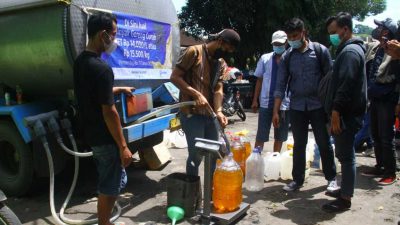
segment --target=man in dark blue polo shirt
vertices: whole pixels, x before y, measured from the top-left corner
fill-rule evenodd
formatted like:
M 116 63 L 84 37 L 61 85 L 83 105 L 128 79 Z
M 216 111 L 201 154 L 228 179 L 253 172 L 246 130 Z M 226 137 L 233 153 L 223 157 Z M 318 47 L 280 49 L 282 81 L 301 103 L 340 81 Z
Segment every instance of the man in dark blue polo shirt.
M 308 127 L 310 122 L 319 148 L 325 178 L 328 182 L 327 192 L 331 192 L 339 189 L 336 182 L 336 169 L 334 161 L 334 154 L 326 126 L 327 122 L 327 116 L 320 102 L 317 91 L 319 83 L 324 74 L 332 68 L 332 61 L 329 52 L 325 46 L 314 43 L 307 39 L 303 21 L 297 18 L 294 18 L 286 22 L 285 29 L 290 47 L 283 55 L 281 61 L 278 71 L 277 84 L 274 94 L 275 98 L 274 106 L 273 119 L 274 128 L 279 126 L 279 110 L 287 88 L 290 93 L 290 117 L 294 141 L 293 158 L 293 169 L 292 171 L 293 181 L 282 188 L 286 191 L 293 191 L 298 189 L 303 185 L 305 177 L 306 156 L 305 152 L 308 138 Z M 318 46 L 320 49 L 320 55 L 315 51 Z M 321 64 L 323 68 L 320 68 Z

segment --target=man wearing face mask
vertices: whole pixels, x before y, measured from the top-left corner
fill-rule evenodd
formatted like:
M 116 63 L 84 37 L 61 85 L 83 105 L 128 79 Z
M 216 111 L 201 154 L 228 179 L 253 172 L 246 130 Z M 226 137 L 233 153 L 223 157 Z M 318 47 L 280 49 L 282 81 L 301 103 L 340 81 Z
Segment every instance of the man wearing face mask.
M 331 120 L 330 129 L 335 141 L 335 153 L 341 164 L 342 178 L 341 189 L 333 193 L 326 194 L 338 199 L 326 204 L 321 208 L 328 212 L 338 212 L 348 210 L 351 206 L 351 201 L 354 191 L 356 173 L 354 141 L 356 132 L 361 128 L 361 122 L 366 110 L 367 99 L 366 96 L 367 83 L 365 69 L 365 49 L 362 40 L 353 36 L 352 29 L 352 16 L 348 13 L 342 12 L 327 20 L 326 25 L 330 38 L 332 44 L 337 47 L 337 55 L 333 69 L 330 87 L 331 93 L 327 96 L 332 96 L 330 108 L 331 114 L 330 113 Z
M 382 178 L 377 182 L 382 185 L 386 185 L 393 184 L 396 180 L 396 169 L 395 148 L 392 141 L 394 137 L 393 125 L 395 120 L 395 115 L 398 115 L 400 108 L 399 93 L 400 69 L 399 60 L 394 59 L 386 53 L 388 40 L 394 39 L 397 31 L 397 23 L 389 18 L 382 21 L 375 20 L 374 22 L 378 26 L 372 33 L 372 37 L 378 41 L 367 45 L 366 61 L 368 78 L 368 96 L 370 100 L 371 116 L 371 133 L 374 141 L 375 149 L 376 163 L 375 167 L 361 174 L 365 176 L 380 177 Z
M 287 43 L 287 34 L 283 31 L 280 30 L 273 33 L 271 43 L 273 47 L 273 52 L 262 55 L 258 62 L 254 75 L 258 78 L 256 83 L 252 106 L 253 112 L 256 112 L 258 108 L 258 99 L 260 102 L 259 115 L 257 132 L 255 144 L 254 146 L 259 146 L 263 148 L 265 142 L 269 141 L 269 136 L 271 125 L 273 112 L 274 100 L 273 94 L 275 90 L 277 76 L 278 66 L 280 62 L 282 54 L 285 52 Z M 287 140 L 289 121 L 289 115 L 288 111 L 289 107 L 289 98 L 285 96 L 279 112 L 281 122 L 279 127 L 274 129 L 274 139 L 275 139 L 273 148 L 274 152 L 280 152 L 283 142 Z
M 195 149 L 194 140 L 196 137 L 214 140 L 218 140 L 219 137 L 217 129 L 214 125 L 209 110 L 213 110 L 216 114 L 219 121 L 222 126 L 226 126 L 228 121 L 222 112 L 223 88 L 222 80 L 225 73 L 224 68 L 220 65 L 226 65 L 223 58 L 234 52 L 240 42 L 240 37 L 238 33 L 231 29 L 225 29 L 218 33 L 210 35 L 208 43 L 201 45 L 190 46 L 183 51 L 177 61 L 177 63 L 171 75 L 171 80 L 180 90 L 180 101 L 196 101 L 196 107 L 183 107 L 180 111 L 180 120 L 187 139 L 188 147 L 188 157 L 186 165 L 186 174 L 198 176 L 198 168 L 201 162 L 202 158 Z M 212 165 L 215 165 L 215 161 Z
M 306 159 L 306 148 L 308 137 L 308 127 L 310 122 L 311 124 L 316 142 L 319 148 L 325 178 L 328 182 L 327 191 L 331 192 L 335 191 L 339 188 L 336 182 L 336 169 L 334 161 L 334 154 L 326 126 L 327 120 L 327 116 L 319 100 L 317 90 L 319 82 L 326 73 L 331 69 L 332 63 L 330 54 L 326 47 L 320 44 L 312 42 L 306 39 L 306 32 L 303 21 L 297 18 L 294 18 L 286 22 L 285 29 L 290 47 L 283 55 L 278 69 L 277 84 L 274 94 L 275 99 L 274 103 L 273 120 L 274 127 L 279 127 L 280 123 L 279 114 L 279 110 L 287 89 L 290 91 L 290 121 L 294 139 L 293 160 L 293 167 L 292 171 L 293 181 L 283 187 L 285 191 L 293 191 L 297 190 L 303 185 L 305 177 Z
M 98 172 L 98 223 L 101 225 L 112 225 L 110 220 L 113 207 L 122 187 L 121 180 L 124 179 L 124 167 L 126 167 L 132 162 L 132 153 L 128 147 L 123 135 L 119 115 L 114 104 L 114 94 L 122 92 L 130 95 L 133 88 L 125 87 L 113 87 L 114 75 L 112 70 L 101 58 L 101 54 L 106 51 L 109 55 L 116 47 L 114 41 L 117 31 L 117 19 L 111 14 L 100 12 L 90 16 L 88 23 L 88 30 L 89 42 L 85 49 L 76 59 L 74 65 L 74 87 L 77 100 L 81 126 L 83 130 L 84 138 L 85 142 L 91 147 Z

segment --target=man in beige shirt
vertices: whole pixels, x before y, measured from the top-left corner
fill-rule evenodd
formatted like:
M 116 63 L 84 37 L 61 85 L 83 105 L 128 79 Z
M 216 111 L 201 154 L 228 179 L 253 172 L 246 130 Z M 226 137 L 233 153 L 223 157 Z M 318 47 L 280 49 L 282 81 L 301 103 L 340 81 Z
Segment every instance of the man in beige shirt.
M 201 157 L 196 151 L 194 145 L 194 140 L 196 137 L 214 140 L 218 140 L 219 137 L 217 129 L 213 123 L 209 110 L 213 110 L 216 114 L 219 121 L 222 126 L 226 126 L 227 122 L 227 118 L 223 115 L 222 111 L 223 89 L 222 78 L 224 74 L 224 59 L 229 53 L 233 53 L 240 42 L 240 37 L 233 29 L 225 29 L 220 32 L 210 36 L 208 43 L 200 45 L 190 46 L 182 52 L 172 73 L 171 80 L 180 90 L 180 101 L 195 101 L 197 106 L 191 107 L 186 107 L 181 109 L 180 117 L 181 123 L 187 138 L 189 155 L 187 160 L 186 171 L 188 175 L 198 175 L 198 168 L 201 162 Z

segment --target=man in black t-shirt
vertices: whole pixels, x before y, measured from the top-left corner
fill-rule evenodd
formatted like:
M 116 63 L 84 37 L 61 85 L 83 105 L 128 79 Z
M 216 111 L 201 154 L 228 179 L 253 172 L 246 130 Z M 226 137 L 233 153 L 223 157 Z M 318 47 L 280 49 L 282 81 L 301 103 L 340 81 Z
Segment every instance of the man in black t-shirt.
M 125 173 L 124 168 L 128 166 L 131 162 L 132 154 L 128 147 L 123 135 L 119 115 L 114 104 L 114 94 L 122 92 L 131 94 L 132 88 L 124 87 L 113 87 L 114 79 L 114 75 L 112 70 L 101 58 L 102 52 L 111 53 L 116 47 L 114 41 L 117 31 L 117 22 L 115 16 L 107 13 L 98 13 L 91 16 L 88 21 L 88 31 L 89 41 L 85 50 L 77 58 L 74 65 L 74 83 L 75 93 L 78 103 L 79 111 L 81 118 L 81 126 L 83 130 L 84 139 L 93 150 L 93 156 L 97 167 L 98 175 L 98 215 L 99 225 L 113 225 L 110 221 L 112 209 L 119 193 L 123 182 L 122 178 Z

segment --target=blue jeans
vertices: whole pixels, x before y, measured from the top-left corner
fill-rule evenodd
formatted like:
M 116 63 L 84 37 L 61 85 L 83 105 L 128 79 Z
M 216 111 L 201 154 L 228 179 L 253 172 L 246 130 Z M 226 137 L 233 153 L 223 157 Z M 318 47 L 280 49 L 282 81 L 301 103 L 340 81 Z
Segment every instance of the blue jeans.
M 355 135 L 361 126 L 362 118 L 348 117 L 344 117 L 343 120 L 345 127 L 339 135 L 333 135 L 335 142 L 335 150 L 336 156 L 341 164 L 342 175 L 341 188 L 341 195 L 347 197 L 352 197 L 354 192 L 355 183 L 356 175 L 355 154 L 355 150 L 354 145 Z
M 187 115 L 183 113 L 180 113 L 180 119 L 182 126 L 183 131 L 185 132 L 186 138 L 188 145 L 188 156 L 186 166 L 186 173 L 189 175 L 198 176 L 198 168 L 202 160 L 202 157 L 195 148 L 195 143 L 194 138 L 201 138 L 213 140 L 218 140 L 219 137 L 217 129 L 214 124 L 212 118 L 207 116 L 193 114 L 191 115 Z M 216 159 L 214 158 L 211 163 L 212 167 L 211 174 L 213 174 L 215 167 L 215 163 Z
M 301 185 L 304 183 L 305 175 L 306 153 L 306 148 L 308 137 L 308 125 L 311 124 L 317 145 L 318 145 L 321 158 L 324 175 L 326 180 L 330 181 L 336 177 L 336 167 L 334 161 L 334 152 L 330 143 L 330 140 L 327 129 L 327 118 L 326 114 L 322 108 L 314 110 L 304 111 L 290 110 L 290 121 L 294 140 L 293 159 L 293 168 L 292 173 L 293 179 L 297 184 Z
M 360 130 L 356 133 L 354 142 L 354 146 L 356 150 L 362 147 L 362 145 L 363 145 L 365 141 L 367 145 L 367 148 L 372 148 L 373 146 L 373 141 L 371 137 L 370 120 L 370 111 L 368 110 L 366 114 L 364 116 L 362 126 Z
M 384 167 L 384 176 L 394 176 L 396 172 L 396 166 L 395 149 L 393 144 L 394 134 L 394 127 L 395 117 L 394 115 L 396 104 L 394 101 L 384 100 L 386 101 L 378 100 L 371 100 L 371 131 L 374 142 L 376 162 L 377 163 L 376 167 L 380 168 Z

